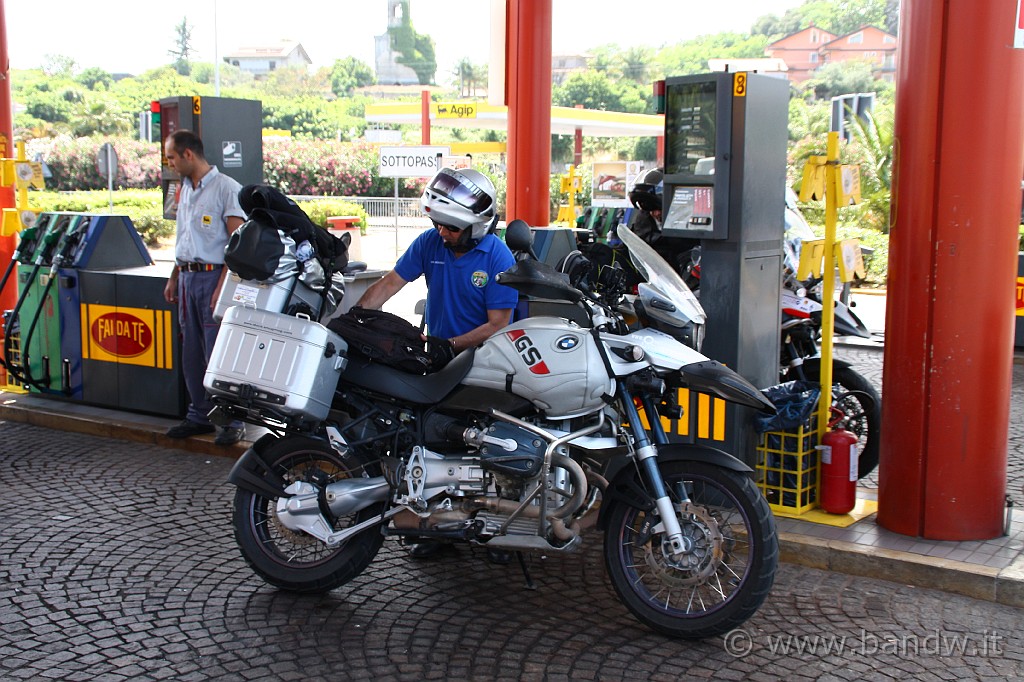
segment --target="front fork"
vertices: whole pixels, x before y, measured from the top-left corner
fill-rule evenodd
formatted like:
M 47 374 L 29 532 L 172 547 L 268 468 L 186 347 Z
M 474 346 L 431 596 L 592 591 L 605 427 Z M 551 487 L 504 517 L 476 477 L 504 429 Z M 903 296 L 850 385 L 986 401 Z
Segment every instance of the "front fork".
M 662 426 L 656 403 L 652 397 L 646 396 L 641 400 L 649 423 L 649 431 L 655 442 L 648 437 L 648 429 L 645 429 L 631 393 L 624 383 L 620 381 L 618 387 L 627 420 L 635 440 L 636 455 L 637 463 L 642 480 L 655 499 L 655 504 L 662 521 L 668 545 L 672 554 L 689 553 L 693 548 L 691 539 L 683 536 L 676 510 L 671 500 L 657 464 L 657 446 L 669 444 L 669 440 Z M 681 497 L 681 503 L 689 502 L 686 490 L 681 486 L 677 492 Z

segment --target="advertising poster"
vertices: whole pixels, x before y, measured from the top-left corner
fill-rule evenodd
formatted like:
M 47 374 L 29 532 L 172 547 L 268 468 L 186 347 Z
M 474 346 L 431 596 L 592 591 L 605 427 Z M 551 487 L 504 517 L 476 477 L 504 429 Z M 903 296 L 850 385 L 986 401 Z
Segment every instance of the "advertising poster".
M 606 206 L 625 207 L 629 206 L 628 193 L 642 169 L 642 162 L 632 161 L 618 161 L 614 162 L 594 162 L 593 170 L 592 204 L 596 206 Z

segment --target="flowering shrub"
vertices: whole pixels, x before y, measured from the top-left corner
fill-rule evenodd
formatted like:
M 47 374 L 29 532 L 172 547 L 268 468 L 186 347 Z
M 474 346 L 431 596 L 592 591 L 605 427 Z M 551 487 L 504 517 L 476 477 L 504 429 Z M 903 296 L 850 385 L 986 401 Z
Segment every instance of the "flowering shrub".
M 368 196 L 377 179 L 376 150 L 372 146 L 358 143 L 283 138 L 264 140 L 264 183 L 273 186 L 290 195 L 337 196 Z
M 107 180 L 97 171 L 97 155 L 103 142 L 111 142 L 118 157 L 118 172 L 114 182 L 114 189 L 159 187 L 160 154 L 158 145 L 127 138 L 105 138 L 99 137 L 77 138 L 61 136 L 55 138 L 35 139 L 26 143 L 26 154 L 29 159 L 40 159 L 46 163 L 52 175 L 47 181 L 47 188 L 63 191 L 106 189 L 108 185 Z

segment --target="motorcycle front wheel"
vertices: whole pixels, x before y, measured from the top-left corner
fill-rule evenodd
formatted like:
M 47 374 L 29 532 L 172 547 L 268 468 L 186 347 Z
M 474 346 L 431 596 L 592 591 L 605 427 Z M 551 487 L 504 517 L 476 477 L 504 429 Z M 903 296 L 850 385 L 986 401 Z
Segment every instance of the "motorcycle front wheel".
M 235 537 L 244 558 L 251 568 L 268 583 L 282 589 L 303 593 L 325 592 L 340 586 L 359 575 L 375 557 L 384 539 L 379 527 L 371 527 L 335 547 L 329 547 L 312 536 L 286 528 L 277 517 L 276 500 L 239 488 L 235 495 L 233 521 Z M 367 472 L 365 464 L 358 455 L 351 451 L 343 455 L 333 450 L 325 442 L 299 437 L 286 437 L 275 442 L 262 454 L 269 467 L 289 485 L 298 481 L 308 482 L 320 488 L 341 479 L 364 476 Z M 340 530 L 381 514 L 385 503 L 376 503 L 349 516 L 338 518 L 334 524 L 334 530 Z
M 755 613 L 770 592 L 778 562 L 778 541 L 771 509 L 750 478 L 742 474 L 700 462 L 674 461 L 659 467 L 690 550 L 674 557 L 669 549 L 656 508 L 646 511 L 621 503 L 611 510 L 605 532 L 604 551 L 606 565 L 614 587 L 621 600 L 640 621 L 658 632 L 678 638 L 699 639 L 724 634 L 741 625 Z M 682 504 L 683 495 L 690 501 Z
M 858 437 L 858 480 L 872 473 L 879 463 L 881 407 L 881 399 L 876 389 L 865 377 L 848 367 L 833 367 L 833 407 L 841 413 L 838 425 Z M 820 383 L 820 366 L 807 366 L 805 372 L 807 380 Z

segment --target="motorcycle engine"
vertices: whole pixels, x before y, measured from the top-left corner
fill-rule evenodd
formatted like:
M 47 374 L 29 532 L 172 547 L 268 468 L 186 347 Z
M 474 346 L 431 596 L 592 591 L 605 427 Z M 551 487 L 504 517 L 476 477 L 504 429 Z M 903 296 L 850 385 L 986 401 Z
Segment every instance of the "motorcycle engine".
M 493 477 L 501 497 L 516 500 L 522 493 L 525 483 L 539 476 L 542 470 L 546 445 L 543 439 L 520 427 L 503 422 L 468 427 L 448 418 L 439 417 L 426 426 L 431 448 L 417 446 L 412 449 L 402 475 L 406 491 L 400 502 L 424 510 L 431 499 L 442 494 L 451 497 L 464 497 L 484 492 L 488 487 L 487 472 Z M 452 445 L 461 446 L 460 451 L 453 452 Z M 434 452 L 433 447 L 444 450 L 445 454 Z M 442 434 L 447 442 L 447 447 L 440 442 Z

